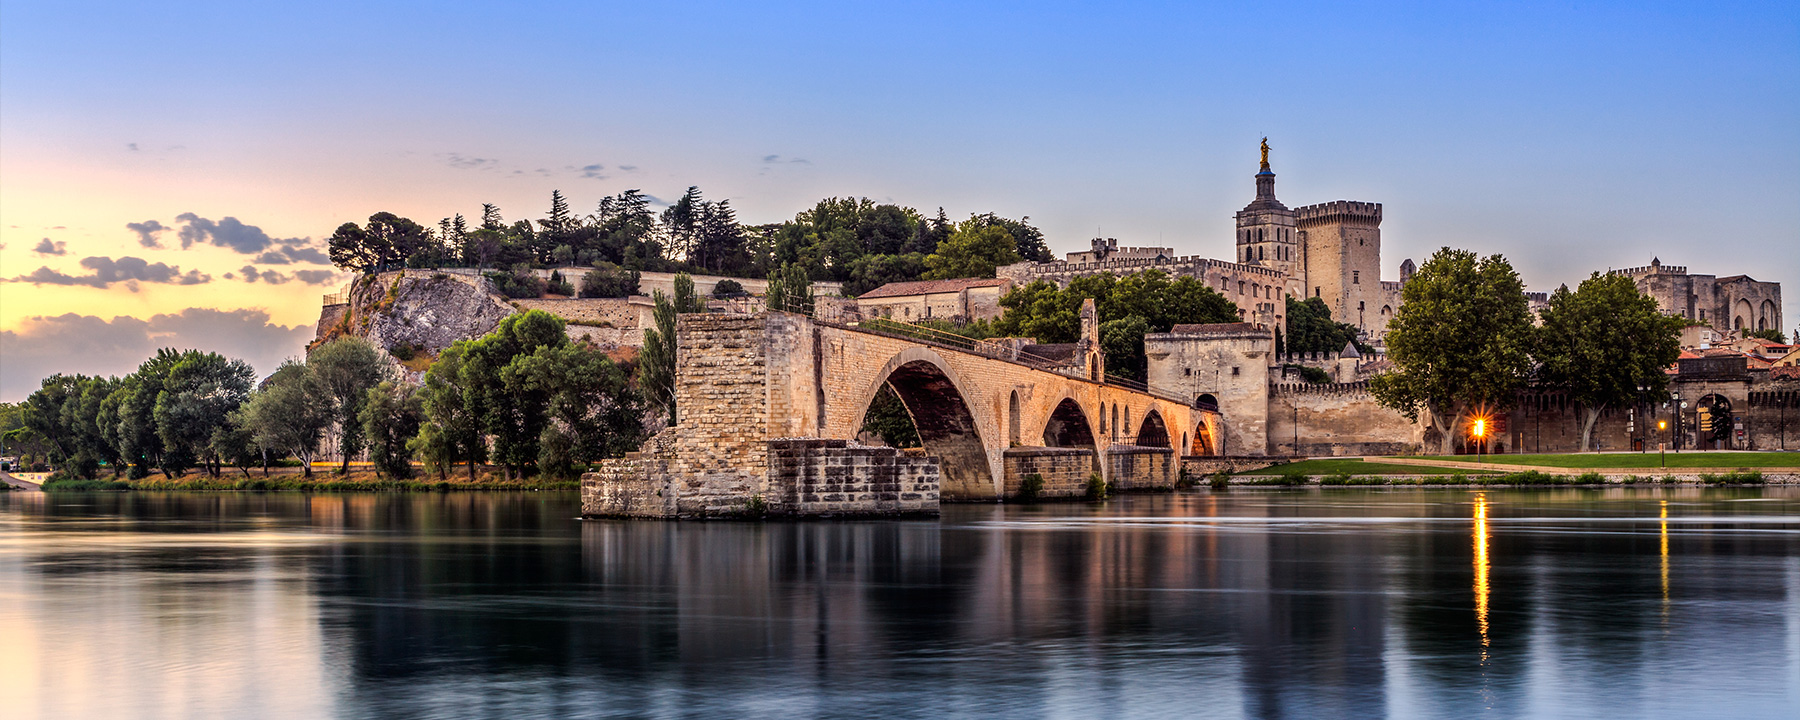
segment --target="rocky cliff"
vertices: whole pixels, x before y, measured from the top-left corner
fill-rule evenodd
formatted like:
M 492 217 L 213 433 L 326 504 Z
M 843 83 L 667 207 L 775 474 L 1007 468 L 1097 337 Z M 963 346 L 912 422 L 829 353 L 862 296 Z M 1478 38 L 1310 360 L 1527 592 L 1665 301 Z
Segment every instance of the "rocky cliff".
M 455 341 L 484 336 L 514 310 L 486 279 L 478 276 L 422 270 L 406 270 L 361 277 L 354 282 L 344 304 L 324 306 L 312 348 L 341 336 L 354 335 L 366 338 L 401 365 L 416 365 L 405 360 L 432 358 Z

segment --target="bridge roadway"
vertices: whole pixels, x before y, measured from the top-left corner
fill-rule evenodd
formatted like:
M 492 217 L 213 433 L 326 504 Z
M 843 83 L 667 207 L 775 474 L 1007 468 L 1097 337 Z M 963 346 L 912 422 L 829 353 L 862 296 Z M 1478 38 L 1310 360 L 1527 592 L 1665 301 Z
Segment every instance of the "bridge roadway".
M 884 384 L 892 387 L 908 410 L 927 454 L 940 459 L 944 501 L 991 501 L 1006 496 L 1006 458 L 1008 449 L 1041 447 L 1091 450 L 1092 468 L 1116 485 L 1130 486 L 1130 478 L 1113 478 L 1115 463 L 1106 462 L 1114 449 L 1168 448 L 1164 455 L 1204 454 L 1217 433 L 1218 413 L 1193 408 L 1191 402 L 1092 379 L 1087 369 L 1100 366 L 1079 351 L 1068 367 L 1049 367 L 1048 363 L 1017 360 L 937 342 L 789 313 L 771 312 L 752 316 L 682 315 L 676 385 L 680 424 L 714 428 L 710 434 L 741 433 L 760 420 L 764 430 L 756 440 L 805 437 L 854 440 L 874 398 Z M 745 380 L 762 380 L 767 396 L 761 404 L 739 392 L 734 403 L 717 393 Z M 761 336 L 758 343 L 723 336 L 746 331 Z M 752 350 L 762 361 L 743 366 L 743 350 Z M 751 404 L 764 406 L 754 419 L 743 412 Z M 764 377 L 733 380 L 745 370 Z

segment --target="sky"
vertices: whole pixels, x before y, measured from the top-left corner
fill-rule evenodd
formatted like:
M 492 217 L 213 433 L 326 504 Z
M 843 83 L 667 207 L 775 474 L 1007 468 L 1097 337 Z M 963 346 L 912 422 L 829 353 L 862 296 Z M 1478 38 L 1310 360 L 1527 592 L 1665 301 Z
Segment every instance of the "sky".
M 349 279 L 318 260 L 334 227 L 386 210 L 426 223 L 495 202 L 508 220 L 542 218 L 556 189 L 587 213 L 602 196 L 633 188 L 667 199 L 696 184 L 709 199 L 730 199 L 745 223 L 781 222 L 827 196 L 859 196 L 962 217 L 981 211 L 1031 219 L 1058 253 L 1080 249 L 1095 235 L 1231 259 L 1232 213 L 1251 200 L 1259 139 L 1269 137 L 1280 197 L 1290 206 L 1345 199 L 1384 203 L 1383 276 L 1446 245 L 1509 258 L 1531 289 L 1549 290 L 1599 271 L 1661 261 L 1720 276 L 1740 274 L 1785 283 L 1784 331 L 1800 324 L 1800 3 L 1767 3 L 753 3 L 140 3 L 0 1 L 0 401 L 19 401 L 51 372 L 126 374 L 158 346 L 197 347 L 248 359 L 265 374 L 311 339 L 321 297 Z

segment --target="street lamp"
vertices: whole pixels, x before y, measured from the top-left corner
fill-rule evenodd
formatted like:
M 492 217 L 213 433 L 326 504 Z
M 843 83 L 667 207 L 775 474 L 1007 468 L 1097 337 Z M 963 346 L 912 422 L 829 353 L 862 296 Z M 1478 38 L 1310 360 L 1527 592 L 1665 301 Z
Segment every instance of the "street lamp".
M 1666 469 L 1666 455 L 1667 441 L 1659 443 L 1659 464 Z M 1667 420 L 1658 420 L 1658 428 L 1659 434 L 1667 429 L 1668 425 Z
M 1486 430 L 1486 419 L 1477 417 L 1474 421 L 1472 429 L 1472 434 L 1477 440 L 1477 444 L 1478 464 L 1482 462 L 1481 456 L 1484 449 L 1482 439 L 1484 438 Z

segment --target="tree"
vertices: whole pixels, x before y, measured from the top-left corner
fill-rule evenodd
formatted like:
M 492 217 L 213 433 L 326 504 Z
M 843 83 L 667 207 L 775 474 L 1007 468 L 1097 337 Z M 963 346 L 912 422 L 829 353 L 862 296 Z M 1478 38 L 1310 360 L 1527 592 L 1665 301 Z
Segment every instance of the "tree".
M 1428 259 L 1402 291 L 1403 304 L 1387 331 L 1388 356 L 1396 368 L 1373 379 L 1370 390 L 1379 402 L 1416 421 L 1424 411 L 1438 436 L 1441 453 L 1454 452 L 1455 431 L 1471 413 L 1500 411 L 1509 408 L 1529 371 L 1532 324 L 1522 285 L 1510 264 L 1499 254 L 1480 259 L 1473 252 L 1443 248 Z
M 201 460 L 207 472 L 216 478 L 220 473 L 220 458 L 211 444 L 215 434 L 229 425 L 231 414 L 250 397 L 255 371 L 247 362 L 225 358 L 217 354 L 191 350 L 183 354 L 170 370 L 153 408 L 157 433 L 167 453 L 181 460 L 174 463 L 177 473 L 196 459 Z
M 443 478 L 455 462 L 466 461 L 469 481 L 476 478 L 476 465 L 487 459 L 487 446 L 481 432 L 481 423 L 478 404 L 480 395 L 470 384 L 474 379 L 464 374 L 464 357 L 474 341 L 460 339 L 443 351 L 427 370 L 419 395 L 424 413 L 424 423 L 418 436 L 408 443 L 408 448 L 425 461 L 427 467 Z
M 922 279 L 985 278 L 995 277 L 995 267 L 1020 262 L 1015 239 L 1005 227 L 995 224 L 984 224 L 976 217 L 959 224 L 957 232 L 940 244 L 924 261 L 927 270 Z
M 370 216 L 367 225 L 360 227 L 353 223 L 345 223 L 336 230 L 328 242 L 328 254 L 334 264 L 343 269 L 372 273 L 403 266 L 413 254 L 430 249 L 432 244 L 431 230 L 413 221 L 385 211 Z
M 653 328 L 644 330 L 644 345 L 640 353 L 639 381 L 648 404 L 673 425 L 676 417 L 674 389 L 677 355 L 677 304 L 658 290 L 654 293 Z
M 1122 276 L 1103 274 L 1075 278 L 1066 289 L 1045 281 L 1037 281 L 1015 288 L 999 301 L 1005 312 L 992 331 L 1005 336 L 1032 337 L 1043 343 L 1068 343 L 1080 338 L 1080 307 L 1085 299 L 1094 298 L 1102 323 L 1101 338 L 1109 372 L 1133 379 L 1142 379 L 1147 369 L 1142 347 L 1143 334 L 1168 332 L 1177 324 L 1237 322 L 1237 306 L 1201 281 L 1191 277 L 1171 278 L 1158 269 Z M 1138 317 L 1142 323 L 1123 321 Z
M 358 418 L 364 436 L 368 439 L 370 460 L 379 473 L 395 480 L 405 480 L 413 477 L 412 454 L 407 442 L 418 434 L 423 420 L 422 399 L 414 387 L 389 380 L 385 380 L 368 390 Z
M 279 448 L 301 460 L 304 476 L 311 478 L 311 466 L 324 432 L 331 423 L 334 409 L 328 393 L 308 366 L 296 360 L 288 360 L 274 373 L 243 407 L 243 423 L 253 430 L 253 442 L 265 448 Z
M 344 336 L 314 349 L 309 355 L 307 363 L 332 405 L 332 419 L 337 425 L 342 464 L 338 473 L 347 474 L 351 457 L 361 452 L 363 447 L 361 411 L 368 398 L 368 392 L 383 379 L 386 367 L 375 347 L 367 340 L 357 336 Z
M 786 264 L 769 275 L 765 297 L 766 306 L 770 309 L 811 315 L 813 307 L 813 299 L 810 276 L 804 266 L 797 264 Z
M 138 370 L 125 378 L 106 402 L 115 421 L 112 437 L 121 459 L 133 463 L 132 479 L 147 477 L 151 468 L 158 468 L 168 477 L 173 477 L 176 470 L 185 467 L 181 457 L 168 457 L 155 420 L 156 401 L 164 390 L 169 375 L 183 357 L 173 349 L 159 349 L 157 354 L 140 365 Z
M 1321 298 L 1297 299 L 1290 295 L 1286 299 L 1286 338 L 1282 350 L 1288 353 L 1339 352 L 1348 344 L 1354 344 L 1362 353 L 1372 353 L 1373 349 L 1357 340 L 1359 333 L 1357 326 L 1332 320 L 1329 308 Z
M 248 425 L 244 413 L 244 407 L 240 406 L 226 417 L 224 422 L 217 426 L 208 443 L 211 453 L 221 461 L 239 469 L 246 478 L 250 477 L 247 468 L 260 458 L 264 459 L 264 476 L 268 473 L 265 450 L 256 444 L 253 431 Z
M 861 432 L 873 433 L 890 447 L 901 448 L 919 447 L 921 443 L 911 416 L 898 396 L 889 385 L 884 383 L 872 400 L 863 420 Z
M 634 270 L 627 270 L 613 263 L 602 261 L 594 263 L 594 268 L 583 275 L 579 293 L 583 298 L 606 298 L 625 297 L 638 294 L 640 274 Z
M 560 479 L 574 479 L 589 462 L 607 457 L 616 457 L 636 448 L 641 439 L 640 405 L 624 370 L 598 349 L 572 343 L 556 347 L 544 346 L 509 363 L 504 380 L 520 394 L 544 393 L 550 421 L 540 435 L 537 463 L 540 474 Z
M 505 317 L 493 332 L 468 344 L 463 354 L 460 369 L 462 385 L 469 394 L 469 404 L 479 419 L 481 428 L 493 439 L 493 455 L 504 467 L 509 477 L 523 477 L 536 462 L 539 452 L 538 441 L 547 423 L 548 389 L 525 389 L 506 381 L 506 368 L 517 357 L 528 355 L 543 347 L 561 347 L 569 342 L 562 319 L 538 309 Z
M 1679 338 L 1684 319 L 1662 313 L 1654 299 L 1639 292 L 1633 280 L 1625 275 L 1594 273 L 1571 293 L 1565 284 L 1550 296 L 1549 306 L 1541 312 L 1542 325 L 1537 328 L 1535 354 L 1539 364 L 1539 382 L 1561 390 L 1584 411 L 1581 450 L 1591 450 L 1592 430 L 1603 410 L 1639 402 L 1661 401 L 1667 397 L 1667 369 L 1680 355 Z
M 1742 331 L 1742 335 L 1747 338 L 1760 338 L 1783 344 L 1787 344 L 1787 338 L 1781 331 L 1772 328 L 1764 330 L 1752 330 L 1747 328 Z

